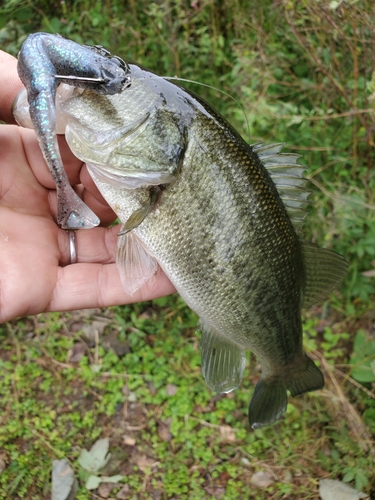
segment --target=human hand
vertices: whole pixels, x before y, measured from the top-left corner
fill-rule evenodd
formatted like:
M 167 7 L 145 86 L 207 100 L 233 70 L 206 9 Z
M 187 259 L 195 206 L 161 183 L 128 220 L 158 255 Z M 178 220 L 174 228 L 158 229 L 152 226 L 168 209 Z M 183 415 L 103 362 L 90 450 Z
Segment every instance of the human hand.
M 174 292 L 174 287 L 161 270 L 132 296 L 125 293 L 122 287 L 115 262 L 118 227 L 102 227 L 76 231 L 77 264 L 70 264 L 69 238 L 67 232 L 58 227 L 55 221 L 57 204 L 55 186 L 41 153 L 34 131 L 11 125 L 0 125 L 0 323 L 20 316 L 49 311 L 60 311 L 85 308 L 104 307 L 151 299 Z M 82 162 L 73 156 L 63 138 L 59 138 L 59 144 L 66 171 L 71 183 L 86 203 L 100 218 L 103 225 L 109 225 L 115 219 L 115 215 L 100 194 Z M 0 69 L 5 76 L 0 83 L 0 119 L 9 123 L 15 123 L 11 111 L 11 104 L 22 85 L 18 78 L 15 59 L 0 50 Z

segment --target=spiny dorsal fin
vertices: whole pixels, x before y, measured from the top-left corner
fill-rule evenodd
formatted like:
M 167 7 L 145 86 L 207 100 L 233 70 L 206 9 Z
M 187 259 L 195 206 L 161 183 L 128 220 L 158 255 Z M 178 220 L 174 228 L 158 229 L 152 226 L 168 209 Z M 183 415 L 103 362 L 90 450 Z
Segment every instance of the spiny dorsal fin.
M 292 153 L 281 153 L 281 148 L 285 144 L 281 143 L 266 145 L 259 143 L 251 146 L 253 150 L 258 156 L 269 173 L 274 183 L 285 206 L 287 212 L 296 231 L 299 236 L 303 235 L 302 231 L 304 220 L 306 216 L 306 208 L 310 202 L 306 200 L 311 193 L 307 188 L 307 179 L 303 178 L 303 172 L 307 167 L 296 163 L 300 155 Z
M 259 143 L 251 146 L 253 150 L 258 156 L 269 173 L 285 206 L 286 210 L 297 233 L 301 237 L 303 233 L 303 226 L 306 215 L 306 208 L 310 202 L 307 198 L 311 194 L 307 187 L 308 180 L 303 177 L 303 172 L 307 167 L 297 164 L 297 159 L 301 156 L 293 153 L 280 153 L 283 143 L 264 145 Z M 303 253 L 306 277 L 306 284 L 304 292 L 304 307 L 308 307 L 327 298 L 330 292 L 334 290 L 346 274 L 348 265 L 342 256 L 328 249 L 323 249 L 300 238 Z

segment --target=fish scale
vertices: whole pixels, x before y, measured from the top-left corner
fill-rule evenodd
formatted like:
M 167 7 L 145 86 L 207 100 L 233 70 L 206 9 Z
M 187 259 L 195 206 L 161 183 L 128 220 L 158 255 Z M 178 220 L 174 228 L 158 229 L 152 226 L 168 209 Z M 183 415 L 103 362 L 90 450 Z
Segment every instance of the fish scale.
M 275 244 L 269 233 L 281 231 L 285 246 L 287 245 L 286 228 L 290 231 L 289 240 L 297 239 L 282 205 L 271 198 L 260 200 L 258 208 L 254 197 L 257 185 L 251 182 L 252 171 L 259 185 L 262 177 L 254 167 L 250 171 L 250 180 L 245 181 L 246 171 L 239 177 L 234 185 L 230 170 L 226 166 L 232 161 L 238 163 L 237 157 L 239 146 L 233 147 L 232 141 L 229 146 L 229 153 L 220 155 L 215 164 L 205 169 L 205 147 L 204 138 L 200 133 L 199 142 L 194 142 L 194 128 L 190 133 L 191 150 L 185 153 L 183 175 L 163 193 L 163 199 L 159 206 L 159 213 L 150 216 L 142 225 L 134 231 L 160 263 L 167 275 L 174 279 L 177 275 L 180 281 L 178 288 L 189 305 L 200 313 L 201 320 L 217 326 L 217 331 L 224 335 L 231 331 L 230 338 L 246 348 L 250 348 L 253 322 L 259 328 L 260 322 L 255 319 L 259 315 L 263 318 L 265 305 L 261 293 L 253 295 L 259 283 L 264 281 L 264 271 L 257 261 L 264 259 L 264 252 L 270 254 L 275 250 Z M 279 224 L 275 227 L 263 224 L 261 220 L 243 217 L 241 213 L 248 209 L 243 199 L 252 200 L 253 210 L 262 211 L 267 205 L 276 206 L 284 220 L 284 224 Z M 178 259 L 166 264 L 171 253 L 171 235 L 181 232 L 183 226 L 183 241 L 178 243 Z M 277 271 L 289 283 L 293 281 L 288 274 L 296 274 L 294 260 Z M 202 288 L 204 282 L 205 311 L 200 312 L 195 290 Z M 216 267 L 204 267 L 205 256 L 213 253 L 216 257 Z M 225 295 L 231 292 L 231 300 L 227 298 L 226 304 L 217 303 L 216 296 L 220 290 Z M 278 279 L 278 289 L 274 291 L 275 301 L 280 292 L 282 301 L 288 300 L 280 286 L 283 281 Z M 208 136 L 215 151 L 215 138 L 218 134 L 212 124 Z M 236 208 L 236 218 L 240 218 L 240 224 L 234 224 L 227 207 Z M 300 307 L 289 286 L 286 290 L 295 304 L 294 308 L 297 313 Z M 211 218 L 223 221 L 215 232 Z M 212 173 L 212 169 L 221 171 L 220 182 Z M 218 267 L 226 267 L 226 275 L 216 273 Z M 195 126 L 198 133 L 206 124 L 198 122 Z M 204 209 L 200 200 L 209 200 L 209 208 Z M 219 245 L 222 235 L 230 244 Z M 275 279 L 271 270 L 267 287 Z M 196 281 L 191 281 L 191 268 L 197 277 Z M 174 217 L 169 213 L 172 203 L 174 207 Z M 259 339 L 263 338 L 262 331 L 256 331 Z M 220 156 L 225 159 L 220 166 Z M 265 171 L 263 181 L 267 181 Z M 279 244 L 276 249 L 279 256 Z M 220 289 L 220 282 L 225 288 Z M 300 338 L 299 331 L 295 336 Z M 190 227 L 194 231 L 189 234 Z M 247 156 L 247 163 L 251 164 Z M 189 191 L 193 199 L 188 196 Z
M 202 373 L 209 387 L 218 392 L 230 392 L 241 383 L 246 361 L 245 350 L 251 350 L 260 360 L 262 372 L 249 406 L 249 421 L 254 429 L 275 422 L 286 410 L 288 389 L 293 396 L 324 387 L 323 375 L 303 350 L 301 308 L 325 298 L 346 273 L 347 264 L 339 254 L 318 247 L 302 239 L 309 192 L 302 174 L 305 168 L 297 163 L 298 155 L 281 152 L 282 143 L 249 146 L 226 120 L 196 95 L 134 64 L 129 65 L 105 52 L 105 58 L 118 67 L 122 78 L 131 83 L 118 94 L 98 96 L 91 82 L 83 93 L 59 94 L 57 113 L 64 124 L 67 141 L 75 155 L 86 163 L 89 171 L 102 194 L 123 223 L 118 239 L 117 266 L 124 289 L 131 295 L 152 277 L 160 265 L 185 301 L 200 317 L 198 327 L 201 331 Z M 64 72 L 67 55 L 71 53 L 77 58 L 79 75 L 80 46 L 62 38 L 46 35 L 57 70 L 59 63 L 57 54 L 64 54 Z M 29 64 L 26 85 L 32 90 L 32 64 Z M 54 135 L 43 115 L 48 140 Z M 34 124 L 38 131 L 38 113 L 33 110 Z M 33 46 L 25 42 L 24 55 Z M 51 145 L 42 143 L 44 150 Z

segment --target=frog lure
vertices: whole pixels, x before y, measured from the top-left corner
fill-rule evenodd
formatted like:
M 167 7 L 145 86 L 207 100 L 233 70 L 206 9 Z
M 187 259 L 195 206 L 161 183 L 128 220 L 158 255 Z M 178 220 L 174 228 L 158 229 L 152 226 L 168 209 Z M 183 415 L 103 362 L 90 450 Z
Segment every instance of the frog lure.
M 303 226 L 309 194 L 303 174 L 304 167 L 297 163 L 298 155 L 281 152 L 282 144 L 249 145 L 222 116 L 195 94 L 134 64 L 128 65 L 102 48 L 81 46 L 56 35 L 36 34 L 26 40 L 20 52 L 19 74 L 27 89 L 31 120 L 58 189 L 58 224 L 67 229 L 91 228 L 100 222 L 75 194 L 68 184 L 56 143 L 56 129 L 63 133 L 73 153 L 85 163 L 98 188 L 123 224 L 118 240 L 116 262 L 123 288 L 131 295 L 151 278 L 160 266 L 188 305 L 199 315 L 203 377 L 210 388 L 221 393 L 230 392 L 241 384 L 246 362 L 246 351 L 251 350 L 261 362 L 262 374 L 256 386 L 249 408 L 249 424 L 254 428 L 272 424 L 286 411 L 288 390 L 294 396 L 322 388 L 324 384 L 323 374 L 303 350 L 301 309 L 326 298 L 346 273 L 347 264 L 340 255 L 307 242 L 303 236 Z M 19 122 L 25 125 L 27 112 L 19 99 L 15 113 Z M 58 87 L 55 113 L 56 88 L 59 82 L 70 85 Z
M 79 45 L 58 35 L 52 35 L 45 33 L 37 33 L 29 36 L 22 46 L 18 56 L 18 71 L 20 78 L 27 90 L 30 117 L 44 156 L 56 185 L 58 202 L 57 213 L 57 222 L 64 229 L 88 229 L 99 225 L 100 220 L 78 196 L 72 188 L 65 172 L 59 151 L 56 135 L 56 113 L 55 109 L 56 91 L 59 84 L 65 83 L 75 87 L 94 91 L 100 94 L 112 95 L 120 92 L 131 84 L 128 65 L 121 58 L 111 55 L 109 51 L 100 46 L 89 46 Z M 16 119 L 22 122 L 22 118 L 16 114 Z

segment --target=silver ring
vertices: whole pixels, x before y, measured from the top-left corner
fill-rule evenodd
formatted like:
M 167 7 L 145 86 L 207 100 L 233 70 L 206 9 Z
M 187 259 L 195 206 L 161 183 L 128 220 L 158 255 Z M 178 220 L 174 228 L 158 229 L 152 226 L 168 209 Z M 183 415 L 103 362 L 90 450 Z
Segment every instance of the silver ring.
M 75 236 L 76 231 L 74 230 L 68 230 L 65 232 L 67 232 L 69 240 L 70 261 L 70 264 L 74 264 L 77 263 L 77 259 L 76 240 L 76 234 Z

